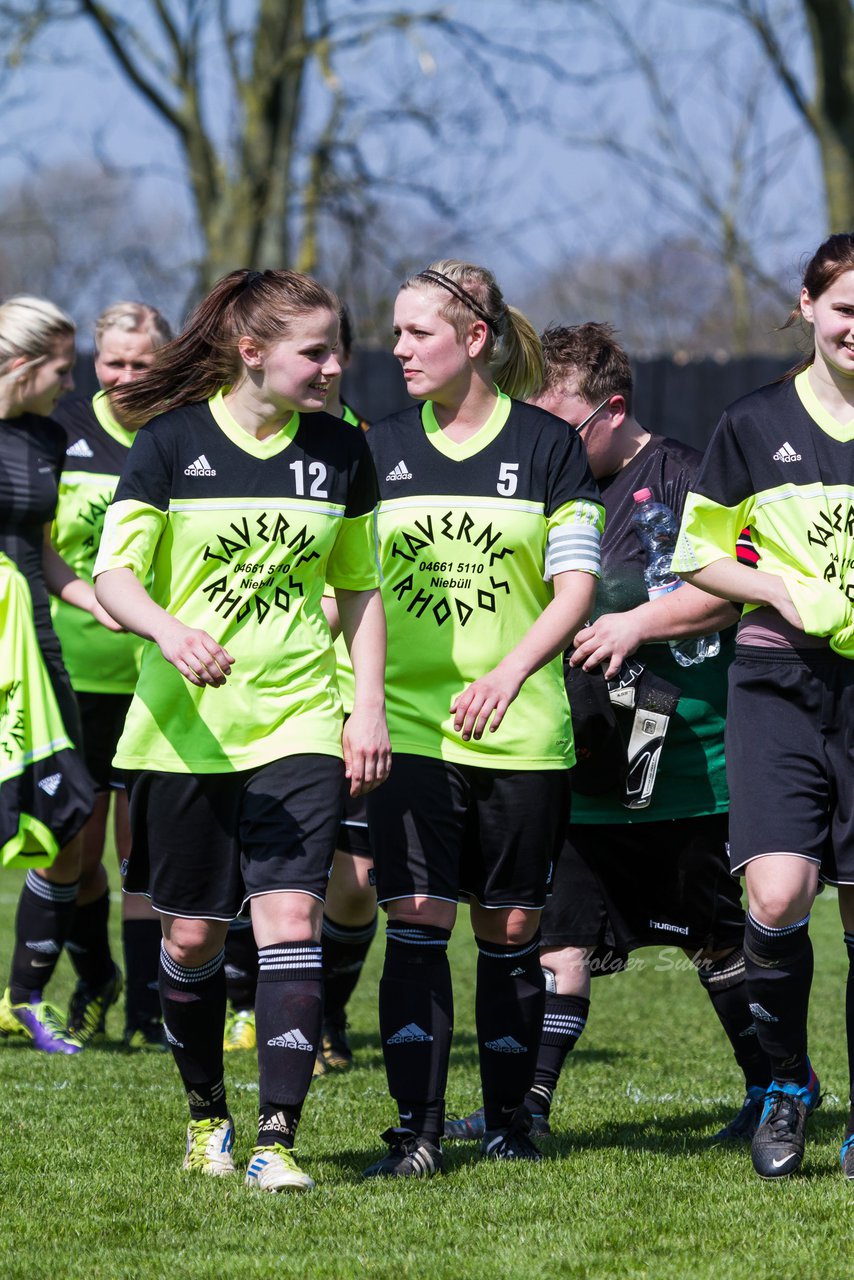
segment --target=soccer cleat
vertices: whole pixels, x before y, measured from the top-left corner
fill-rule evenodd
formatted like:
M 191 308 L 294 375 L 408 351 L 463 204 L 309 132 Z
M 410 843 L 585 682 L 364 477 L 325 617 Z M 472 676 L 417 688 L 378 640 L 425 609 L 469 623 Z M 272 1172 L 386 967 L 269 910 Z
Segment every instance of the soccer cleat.
M 542 1155 L 529 1136 L 532 1130 L 532 1115 L 524 1105 L 517 1109 L 511 1124 L 506 1128 L 488 1130 L 484 1133 L 481 1144 L 481 1153 L 485 1158 L 493 1160 L 510 1160 L 538 1162 L 542 1159 Z
M 328 1069 L 322 1054 L 322 1049 L 319 1049 L 314 1061 L 312 1074 L 314 1079 L 328 1074 Z
M 70 998 L 68 1018 L 68 1028 L 84 1046 L 105 1035 L 106 1029 L 106 1018 L 108 1010 L 118 1000 L 124 985 L 121 971 L 114 965 L 114 972 L 110 979 L 100 987 L 93 988 L 79 980 Z
M 808 1083 L 802 1087 L 792 1082 L 773 1081 L 767 1090 L 760 1119 L 752 1141 L 751 1153 L 754 1169 L 760 1177 L 771 1179 L 789 1176 L 798 1170 L 803 1160 L 807 1119 L 821 1103 L 819 1082 L 810 1065 Z
M 481 1141 L 486 1131 L 484 1108 L 482 1107 L 465 1117 L 453 1117 L 446 1119 L 444 1129 L 443 1138 L 451 1140 Z M 548 1116 L 537 1113 L 531 1113 L 531 1133 L 537 1136 L 549 1136 L 551 1132 Z
M 234 1010 L 227 1018 L 224 1030 L 223 1048 L 224 1052 L 239 1050 L 250 1050 L 256 1048 L 256 1032 L 255 1009 Z
M 840 1153 L 840 1160 L 844 1175 L 848 1180 L 854 1180 L 854 1134 L 847 1136 L 842 1145 Z
M 389 1153 L 363 1171 L 363 1178 L 394 1177 L 428 1178 L 443 1171 L 443 1155 L 441 1149 L 428 1140 L 418 1137 L 413 1131 L 403 1128 L 389 1128 L 380 1136 L 389 1146 Z
M 0 1001 L 0 1031 L 4 1036 L 23 1035 L 30 1039 L 36 1049 L 47 1053 L 78 1054 L 84 1045 L 66 1026 L 59 1011 L 53 1006 L 40 999 L 40 992 L 32 993 L 36 998 L 30 1003 L 12 1004 L 8 988 Z
M 245 1185 L 266 1191 L 275 1192 L 292 1189 L 301 1190 L 309 1190 L 315 1187 L 315 1181 L 299 1167 L 292 1151 L 279 1145 L 255 1146 L 245 1178 Z
M 323 1060 L 325 1067 L 332 1071 L 345 1071 L 353 1065 L 353 1055 L 346 1033 L 348 1024 L 343 1012 L 323 1018 L 322 1026 L 320 1056 Z
M 763 1086 L 751 1085 L 747 1089 L 743 1104 L 738 1113 L 722 1128 L 708 1140 L 712 1143 L 745 1142 L 751 1140 L 757 1128 L 765 1099 L 766 1090 Z
M 168 1052 L 169 1048 L 163 1024 L 160 1020 L 156 1018 L 136 1026 L 128 1026 L 125 1031 L 124 1038 L 125 1047 L 131 1051 L 145 1051 Z
M 186 1137 L 186 1151 L 183 1163 L 184 1170 L 215 1176 L 223 1176 L 236 1173 L 232 1153 L 235 1135 L 233 1119 L 229 1116 L 224 1119 L 216 1118 L 191 1119 L 188 1125 Z

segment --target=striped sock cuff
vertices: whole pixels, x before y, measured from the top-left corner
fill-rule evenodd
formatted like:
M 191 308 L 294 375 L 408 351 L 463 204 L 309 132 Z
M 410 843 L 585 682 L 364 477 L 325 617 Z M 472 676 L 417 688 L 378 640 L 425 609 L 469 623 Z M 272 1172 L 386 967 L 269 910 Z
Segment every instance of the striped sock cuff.
M 40 876 L 33 870 L 28 870 L 25 883 L 26 888 L 41 900 L 56 903 L 73 903 L 76 899 L 79 886 L 79 881 L 72 884 L 57 884 L 49 881 Z
M 258 953 L 259 967 L 259 982 L 290 980 L 296 981 L 317 980 L 322 979 L 322 946 L 309 940 L 291 943 L 285 942 L 260 948 Z
M 433 926 L 417 926 L 396 922 L 390 922 L 386 928 L 386 937 L 389 942 L 394 942 L 401 945 L 440 948 L 446 949 L 450 938 L 450 931 Z
M 160 959 L 160 964 L 170 983 L 175 985 L 186 986 L 200 985 L 214 976 L 223 967 L 224 959 L 224 949 L 202 966 L 190 968 L 179 965 L 171 957 L 166 949 L 165 944 L 161 942 Z
M 526 943 L 505 945 L 492 943 L 476 937 L 475 940 L 479 954 L 491 959 L 517 961 L 539 951 L 541 940 L 539 929 L 532 939 Z
M 322 934 L 324 938 L 335 942 L 354 945 L 369 942 L 373 939 L 377 929 L 377 919 L 376 915 L 368 924 L 353 927 L 341 925 L 324 915 L 322 927 Z
M 737 948 L 733 953 L 716 962 L 700 962 L 697 972 L 701 984 L 709 991 L 723 991 L 739 985 L 745 979 L 745 962 L 744 953 L 741 948 Z
M 747 912 L 747 923 L 759 934 L 767 938 L 781 938 L 792 934 L 808 925 L 810 918 L 809 911 L 804 918 L 790 925 L 778 927 L 764 925 L 757 921 L 751 912 Z

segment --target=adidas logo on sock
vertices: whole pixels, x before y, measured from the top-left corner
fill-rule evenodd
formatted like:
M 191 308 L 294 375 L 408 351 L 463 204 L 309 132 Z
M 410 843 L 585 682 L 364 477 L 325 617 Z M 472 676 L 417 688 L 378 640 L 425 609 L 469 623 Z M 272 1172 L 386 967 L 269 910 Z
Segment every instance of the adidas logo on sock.
M 184 1044 L 177 1039 L 171 1032 L 164 1021 L 163 1026 L 165 1035 L 169 1044 L 181 1048 L 185 1048 Z
M 399 1031 L 390 1037 L 387 1041 L 388 1045 L 422 1042 L 429 1042 L 433 1040 L 433 1036 L 428 1034 L 415 1023 L 410 1023 L 405 1026 Z
M 60 772 L 48 776 L 39 781 L 38 786 L 41 790 L 51 797 L 55 796 L 62 781 L 62 773 Z
M 279 1047 L 295 1049 L 306 1052 L 313 1051 L 314 1047 L 306 1038 L 299 1029 L 293 1029 L 267 1041 L 268 1046 L 273 1047 Z
M 405 462 L 402 458 L 398 463 L 386 477 L 386 481 L 394 481 L 407 480 L 412 478 L 412 474 L 408 469 Z
M 772 455 L 774 460 L 786 462 L 798 461 L 802 460 L 802 455 L 794 450 L 789 442 L 784 442 L 777 452 Z
M 52 939 L 37 941 L 26 941 L 26 948 L 41 954 L 52 955 L 59 955 L 61 948 L 58 942 Z
M 512 977 L 521 976 L 525 974 L 525 968 L 520 966 L 513 969 L 509 976 Z
M 490 1042 L 486 1042 L 485 1047 L 491 1050 L 502 1053 L 511 1053 L 515 1054 L 527 1052 L 527 1049 L 511 1036 L 505 1036 Z
M 197 459 L 184 469 L 184 474 L 190 476 L 216 476 L 217 472 L 211 466 L 205 455 L 201 454 Z
M 94 456 L 94 452 L 85 439 L 81 438 L 67 448 L 66 453 L 67 456 L 82 458 L 90 458 Z

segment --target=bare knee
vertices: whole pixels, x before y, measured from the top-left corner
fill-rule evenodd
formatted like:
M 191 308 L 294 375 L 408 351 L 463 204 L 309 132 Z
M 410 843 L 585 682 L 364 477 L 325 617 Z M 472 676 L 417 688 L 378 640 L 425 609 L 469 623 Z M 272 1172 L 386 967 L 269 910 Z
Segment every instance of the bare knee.
M 165 947 L 171 959 L 184 968 L 197 968 L 214 958 L 223 946 L 227 926 L 224 922 L 204 920 L 197 920 L 168 916 L 162 916 L 162 923 Z
M 540 911 L 531 911 L 520 908 L 500 909 L 487 909 L 475 903 L 471 903 L 471 922 L 475 935 L 485 941 L 507 946 L 522 945 L 531 941 L 535 936 L 539 927 Z

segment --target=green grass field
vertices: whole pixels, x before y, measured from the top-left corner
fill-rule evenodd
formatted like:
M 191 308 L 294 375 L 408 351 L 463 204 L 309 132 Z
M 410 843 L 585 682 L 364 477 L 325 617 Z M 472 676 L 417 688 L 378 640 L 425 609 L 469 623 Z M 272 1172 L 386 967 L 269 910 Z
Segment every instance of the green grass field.
M 0 1041 L 2 1216 L 0 1220 L 0 1277 L 96 1278 L 335 1277 L 525 1278 L 551 1277 L 753 1280 L 846 1276 L 852 1272 L 846 1222 L 854 1188 L 841 1178 L 837 1154 L 848 1106 L 843 999 L 846 960 L 834 894 L 820 897 L 813 916 L 816 971 L 810 1047 L 826 1093 L 811 1130 L 804 1173 L 792 1181 L 765 1185 L 753 1175 L 747 1150 L 712 1149 L 705 1140 L 741 1104 L 741 1081 L 709 1003 L 678 952 L 638 952 L 644 966 L 620 977 L 596 979 L 588 1031 L 567 1064 L 553 1118 L 556 1136 L 541 1143 L 547 1158 L 537 1167 L 487 1165 L 467 1143 L 449 1146 L 448 1175 L 422 1184 L 361 1183 L 358 1173 L 379 1150 L 378 1133 L 395 1119 L 386 1092 L 375 1028 L 376 988 L 382 949 L 379 938 L 350 1012 L 358 1070 L 315 1082 L 305 1109 L 299 1148 L 302 1162 L 318 1183 L 314 1193 L 273 1196 L 246 1192 L 240 1181 L 191 1178 L 180 1170 L 186 1110 L 171 1056 L 125 1054 L 116 1042 L 69 1059 L 43 1056 L 16 1042 Z M 464 912 L 452 945 L 458 1025 L 449 1088 L 449 1108 L 462 1113 L 477 1104 L 478 1081 L 473 1019 L 473 948 Z M 234 1053 L 227 1060 L 227 1082 L 238 1135 L 238 1158 L 245 1162 L 253 1139 L 257 1091 L 254 1054 Z M 8 872 L 0 882 L 0 964 L 6 974 L 19 876 Z M 64 1005 L 72 982 L 65 957 L 49 994 Z M 120 1038 L 121 1014 L 112 1013 L 110 1032 Z

